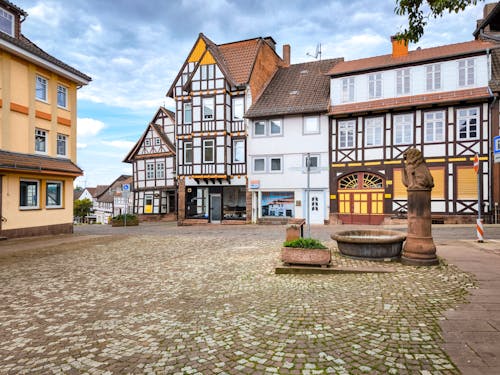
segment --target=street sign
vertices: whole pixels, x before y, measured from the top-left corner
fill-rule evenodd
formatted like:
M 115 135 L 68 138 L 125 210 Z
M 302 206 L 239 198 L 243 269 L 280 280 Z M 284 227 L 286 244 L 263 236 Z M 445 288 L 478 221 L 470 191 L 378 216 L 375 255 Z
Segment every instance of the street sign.
M 493 146 L 494 152 L 494 163 L 500 163 L 500 136 L 496 136 L 497 137 L 494 137 L 493 142 L 494 148 Z
M 478 154 L 475 154 L 473 161 L 473 165 L 475 173 L 477 174 L 479 170 L 479 158 Z
M 123 184 L 122 186 L 122 190 L 125 191 L 130 191 L 130 184 Z

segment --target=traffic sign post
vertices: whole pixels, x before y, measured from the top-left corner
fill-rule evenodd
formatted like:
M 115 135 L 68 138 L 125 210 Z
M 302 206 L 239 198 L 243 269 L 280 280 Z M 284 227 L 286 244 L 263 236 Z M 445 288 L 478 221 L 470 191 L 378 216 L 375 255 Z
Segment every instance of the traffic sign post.
M 478 242 L 482 243 L 484 239 L 484 231 L 482 223 L 481 214 L 481 200 L 480 179 L 481 175 L 480 170 L 480 164 L 479 155 L 475 154 L 473 161 L 473 167 L 475 172 L 477 176 L 477 180 L 478 202 L 478 216 L 476 225 L 477 239 Z
M 122 187 L 122 198 L 126 201 L 124 202 L 125 206 L 124 224 L 125 228 L 127 226 L 127 222 L 128 206 L 128 199 L 130 192 L 130 184 L 123 184 Z

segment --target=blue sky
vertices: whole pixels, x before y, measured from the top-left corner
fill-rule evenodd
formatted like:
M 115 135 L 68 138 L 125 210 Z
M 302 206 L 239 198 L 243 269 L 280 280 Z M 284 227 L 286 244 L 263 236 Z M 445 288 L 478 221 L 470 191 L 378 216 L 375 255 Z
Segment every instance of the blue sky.
M 112 183 L 120 174 L 131 174 L 131 166 L 121 162 L 143 132 L 160 105 L 173 109 L 173 100 L 164 96 L 201 31 L 217 44 L 261 36 L 272 36 L 277 43 L 277 52 L 281 54 L 283 44 L 291 44 L 292 64 L 312 60 L 308 53 L 313 55 L 319 42 L 322 46 L 322 58 L 343 57 L 348 60 L 390 53 L 390 37 L 405 26 L 406 18 L 394 15 L 395 2 L 391 0 L 314 1 L 246 0 L 145 0 L 10 0 L 30 14 L 22 26 L 22 32 L 42 49 L 92 77 L 94 81 L 78 91 L 78 164 L 86 173 L 75 182 L 80 186 L 93 186 Z M 417 45 L 410 45 L 410 49 L 423 48 L 471 40 L 477 19 L 482 17 L 484 3 L 480 2 L 477 6 L 468 7 L 463 13 L 446 15 L 442 18 L 430 20 L 424 36 Z

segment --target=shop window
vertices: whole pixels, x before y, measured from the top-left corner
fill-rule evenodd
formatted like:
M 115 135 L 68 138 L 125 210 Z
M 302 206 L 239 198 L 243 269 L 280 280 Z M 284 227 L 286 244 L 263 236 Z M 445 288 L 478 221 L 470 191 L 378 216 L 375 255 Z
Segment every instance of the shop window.
M 294 192 L 262 192 L 262 217 L 294 217 Z

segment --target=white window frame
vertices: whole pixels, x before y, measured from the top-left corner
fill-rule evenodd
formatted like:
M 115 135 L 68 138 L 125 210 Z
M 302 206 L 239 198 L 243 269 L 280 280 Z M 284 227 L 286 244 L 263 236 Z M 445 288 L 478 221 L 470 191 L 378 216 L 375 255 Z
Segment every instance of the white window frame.
M 411 69 L 409 68 L 405 68 L 396 71 L 396 94 L 399 95 L 407 95 L 411 93 Z
M 40 181 L 36 180 L 25 179 L 21 179 L 20 181 L 19 192 L 20 196 L 19 197 L 19 206 L 20 210 L 24 210 L 39 209 L 40 207 Z M 36 197 L 36 205 L 28 205 L 22 206 L 21 203 L 21 186 L 23 182 L 30 183 L 35 183 L 36 189 L 36 193 L 35 191 Z M 28 201 L 27 197 L 26 196 L 26 201 Z
M 382 97 L 382 73 L 374 73 L 368 75 L 368 83 L 369 99 L 377 99 Z
M 426 68 L 426 91 L 432 91 L 441 90 L 442 86 L 441 64 L 439 63 L 435 63 L 437 64 L 427 65 Z
M 156 146 L 162 145 L 161 144 L 161 139 L 158 137 L 154 138 L 155 147 Z
M 354 88 L 355 81 L 354 77 L 346 77 L 348 78 L 343 78 L 341 81 L 341 89 L 342 95 L 341 99 L 343 103 L 349 102 L 353 102 L 355 97 Z
M 355 136 L 356 138 L 356 124 L 355 120 L 349 120 L 345 121 L 338 121 L 338 148 L 343 149 L 354 148 L 356 143 Z M 349 135 L 352 131 L 352 142 L 350 143 L 350 139 Z
M 318 116 L 305 116 L 303 120 L 303 134 L 307 135 L 312 134 L 320 134 L 320 117 Z M 314 126 L 316 128 L 311 130 L 308 126 L 308 123 L 312 122 L 310 121 L 314 121 Z
M 40 75 L 36 75 L 36 82 L 35 95 L 37 100 L 45 102 L 48 102 L 48 80 Z
M 202 144 L 203 148 L 203 163 L 215 163 L 215 154 L 216 150 L 215 143 L 215 139 L 204 139 Z M 212 149 L 212 158 L 211 160 L 206 158 L 207 154 L 207 149 L 211 149 L 210 148 Z M 212 146 L 209 146 L 210 143 L 212 143 Z
M 241 121 L 243 120 L 244 112 L 244 98 L 242 97 L 235 97 L 233 98 L 232 99 L 232 120 L 235 121 Z
M 456 118 L 457 124 L 457 141 L 471 140 L 475 140 L 480 138 L 480 112 L 479 107 L 472 107 L 468 108 L 461 108 L 457 110 Z M 464 128 L 465 126 L 465 131 L 461 132 L 461 126 L 460 122 L 461 120 L 465 121 Z M 475 125 L 475 132 L 476 134 L 473 138 L 471 135 L 472 131 L 471 128 Z M 473 126 L 469 121 L 476 118 L 476 122 Z M 477 111 L 475 115 L 470 114 L 473 110 Z M 461 137 L 462 132 L 465 133 L 466 137 Z
M 318 172 L 320 169 L 321 164 L 320 163 L 320 154 L 309 154 L 309 158 L 311 159 L 315 159 L 317 160 L 316 163 L 318 164 L 314 167 L 315 166 L 310 167 L 310 172 Z M 303 154 L 303 173 L 307 173 L 307 154 Z
M 191 142 L 184 142 L 184 148 L 183 152 L 184 164 L 188 165 L 193 164 L 193 143 Z M 186 160 L 188 159 L 188 154 L 190 154 L 190 161 Z
M 57 149 L 56 151 L 58 156 L 67 156 L 67 146 L 68 136 L 63 134 L 57 134 Z M 64 149 L 63 153 L 60 153 L 60 146 L 63 145 Z
M 395 145 L 400 145 L 413 144 L 413 114 L 399 114 L 393 116 L 394 137 L 393 141 Z M 398 138 L 401 138 L 401 141 L 398 142 Z M 410 121 L 406 120 L 410 119 Z
M 202 99 L 202 120 L 205 121 L 211 121 L 215 120 L 215 97 L 205 97 L 203 98 Z M 206 109 L 210 109 L 212 113 L 206 113 Z
M 153 162 L 146 162 L 146 167 L 145 165 L 146 170 L 145 172 L 146 176 L 146 180 L 154 180 L 155 178 L 155 163 Z
M 67 87 L 60 84 L 58 84 L 57 87 L 57 104 L 59 108 L 67 109 L 68 107 L 68 89 Z
M 35 152 L 41 154 L 47 154 L 48 144 L 48 131 L 43 129 L 40 129 L 36 128 L 35 131 Z M 43 143 L 39 143 L 38 141 L 38 137 L 43 138 Z M 43 150 L 37 148 L 39 144 L 43 144 Z
M 156 179 L 164 179 L 165 177 L 165 162 L 161 161 L 157 162 L 156 163 Z
M 253 133 L 254 137 L 265 137 L 266 135 L 266 121 L 260 120 L 253 122 Z M 261 134 L 257 134 L 256 129 L 257 129 L 257 125 L 263 126 L 263 133 Z
M 275 155 L 268 157 L 268 159 L 269 173 L 282 173 L 283 171 L 283 156 L 278 156 Z M 280 169 L 278 170 L 273 170 L 272 168 L 272 164 L 273 160 L 279 160 L 280 162 Z
M 266 173 L 266 163 L 267 165 L 266 158 L 264 157 L 254 157 L 252 160 L 252 169 L 253 173 Z M 257 162 L 258 160 L 262 160 L 263 162 L 263 168 L 262 170 L 258 170 L 255 168 L 256 164 L 256 160 Z
M 46 202 L 46 208 L 62 208 L 63 206 L 63 182 L 61 181 L 46 181 L 46 198 L 45 196 Z M 60 203 L 58 204 L 49 204 L 49 190 L 48 185 L 50 184 L 59 185 L 59 193 L 58 198 Z
M 0 29 L 0 31 L 14 38 L 14 34 L 15 30 L 14 31 L 15 23 L 15 18 L 13 14 L 2 8 L 0 8 L 0 18 L 4 19 L 6 22 L 10 24 L 10 30 L 8 30 Z
M 467 58 L 469 59 L 458 60 L 458 87 L 466 87 L 471 86 L 475 84 L 475 58 Z
M 151 145 L 151 140 L 150 138 L 146 138 L 144 142 L 144 144 L 146 147 L 150 147 Z
M 270 137 L 278 136 L 282 136 L 283 134 L 283 121 L 280 119 L 270 119 L 268 122 L 268 132 Z M 277 133 L 273 133 L 273 124 L 277 126 L 279 128 L 279 132 Z
M 378 147 L 383 145 L 383 139 L 384 131 L 383 133 L 384 121 L 384 117 L 371 117 L 369 118 L 365 118 L 364 140 L 364 147 Z M 378 142 L 376 141 L 378 137 Z
M 443 142 L 445 139 L 445 111 L 435 111 L 423 112 L 424 121 L 424 143 L 428 143 Z M 439 126 L 439 122 L 441 122 L 441 133 L 438 132 Z M 441 120 L 435 116 L 441 113 Z
M 238 164 L 245 163 L 246 161 L 245 148 L 245 140 L 243 139 L 233 139 L 232 146 L 232 157 L 233 155 L 232 161 L 233 163 Z M 239 150 L 243 159 L 241 160 L 236 160 L 238 155 L 238 146 L 236 145 L 242 145 L 243 149 L 243 151 Z
M 192 104 L 189 102 L 184 102 L 183 105 L 183 123 L 186 124 L 192 124 Z M 188 113 L 189 115 L 189 116 L 187 115 Z

